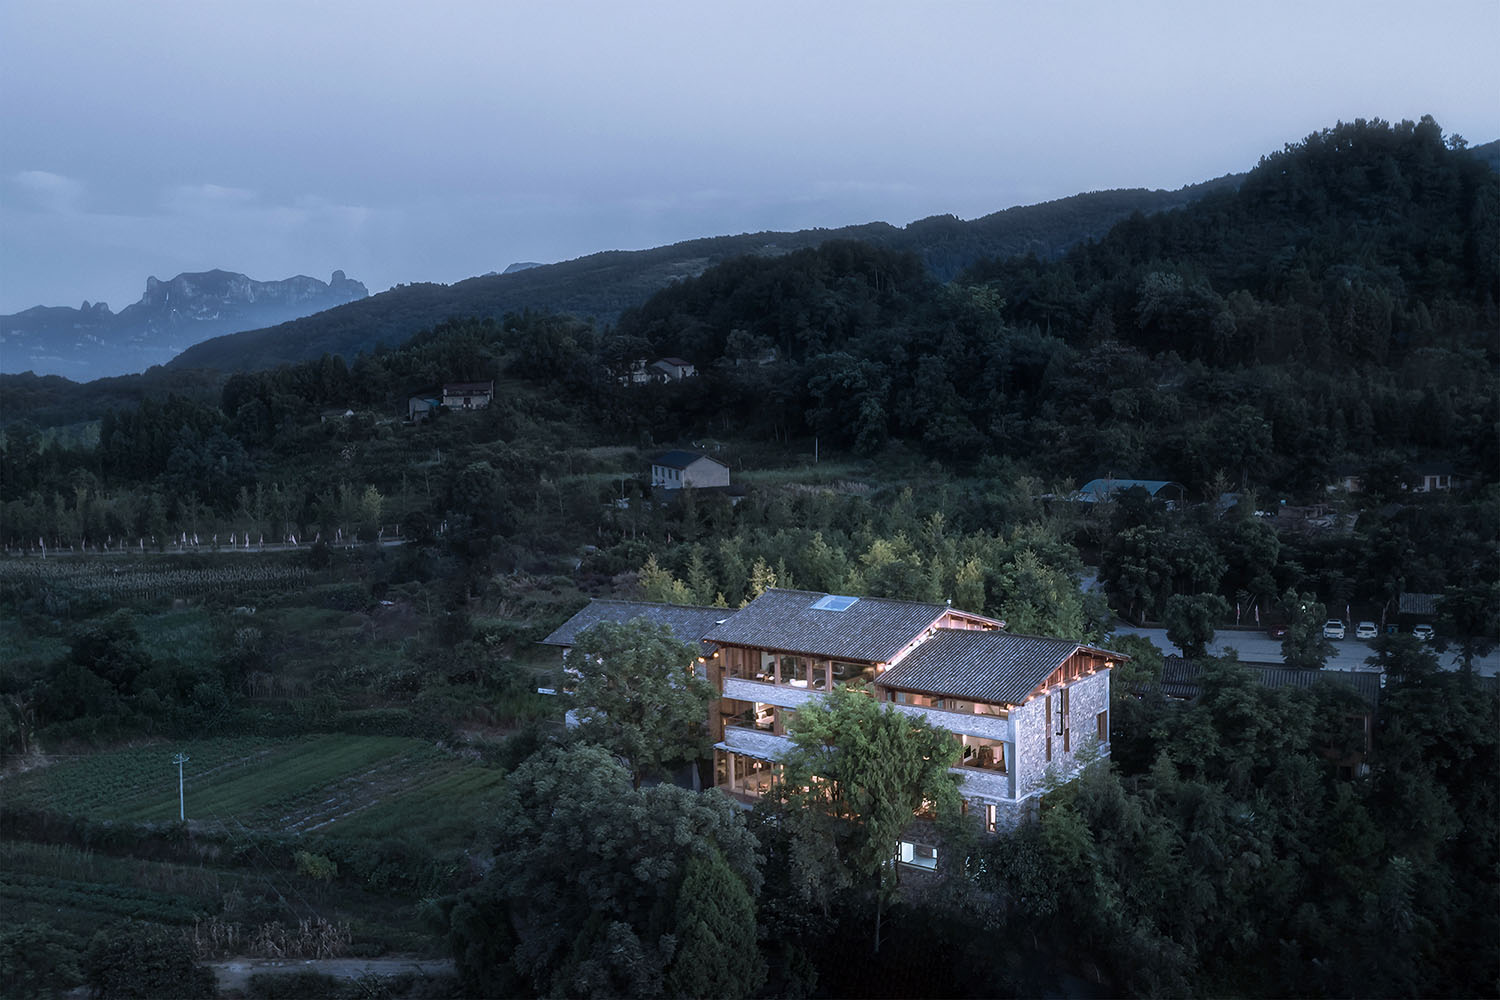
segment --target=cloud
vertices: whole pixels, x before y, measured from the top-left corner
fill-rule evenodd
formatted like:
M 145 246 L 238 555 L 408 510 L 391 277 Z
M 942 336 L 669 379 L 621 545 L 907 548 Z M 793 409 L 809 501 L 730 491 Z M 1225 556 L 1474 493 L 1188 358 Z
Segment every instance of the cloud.
M 26 205 L 34 210 L 60 214 L 72 214 L 80 211 L 86 189 L 82 182 L 64 175 L 44 170 L 24 170 L 13 174 L 10 179 L 19 191 Z
M 134 301 L 148 273 L 165 279 L 179 272 L 221 267 L 267 281 L 300 272 L 325 278 L 336 267 L 363 280 L 389 252 L 388 232 L 401 209 L 379 209 L 297 192 L 275 197 L 250 189 L 206 181 L 158 187 L 154 196 L 124 211 L 103 209 L 108 194 L 81 180 L 42 170 L 29 170 L 1 176 L 0 225 L 7 237 L 0 242 L 0 314 L 43 304 L 73 303 L 85 298 L 119 303 Z M 57 260 L 68 260 L 67 268 L 57 267 Z

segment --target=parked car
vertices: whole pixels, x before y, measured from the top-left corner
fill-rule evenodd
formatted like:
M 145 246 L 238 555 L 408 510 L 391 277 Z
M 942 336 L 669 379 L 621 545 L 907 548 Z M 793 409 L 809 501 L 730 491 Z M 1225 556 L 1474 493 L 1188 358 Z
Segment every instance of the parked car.
M 1356 639 L 1373 639 L 1377 637 L 1379 633 L 1378 627 L 1374 622 L 1368 621 L 1362 621 L 1356 626 Z
M 1421 641 L 1427 641 L 1433 638 L 1435 633 L 1433 626 L 1429 624 L 1419 624 L 1413 627 L 1412 632 L 1413 637 Z
M 1328 639 L 1340 640 L 1344 639 L 1346 630 L 1345 625 L 1341 620 L 1327 620 L 1323 627 L 1323 636 Z

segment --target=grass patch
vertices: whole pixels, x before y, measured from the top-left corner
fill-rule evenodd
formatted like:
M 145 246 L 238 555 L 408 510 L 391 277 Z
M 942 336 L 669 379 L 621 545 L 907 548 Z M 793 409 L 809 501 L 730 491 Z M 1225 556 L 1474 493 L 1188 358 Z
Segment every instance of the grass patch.
M 748 469 L 734 472 L 730 481 L 745 485 L 766 488 L 800 484 L 830 486 L 851 482 L 860 482 L 869 475 L 871 470 L 868 463 L 852 461 L 826 461 L 816 464 L 807 464 L 781 468 Z
M 42 635 L 26 625 L 15 614 L 7 613 L 0 616 L 0 663 L 7 672 L 33 669 L 49 664 L 66 655 L 69 649 L 68 641 L 58 635 Z
M 211 615 L 201 607 L 171 610 L 155 615 L 138 614 L 134 616 L 134 623 L 143 645 L 154 659 L 189 664 L 211 663 L 216 653 L 214 628 Z

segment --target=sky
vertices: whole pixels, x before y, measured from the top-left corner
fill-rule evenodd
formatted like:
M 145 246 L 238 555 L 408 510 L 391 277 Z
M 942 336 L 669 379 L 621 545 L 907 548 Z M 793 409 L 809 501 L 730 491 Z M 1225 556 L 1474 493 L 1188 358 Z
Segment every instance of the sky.
M 220 267 L 262 280 L 344 271 L 376 292 L 402 282 L 459 280 L 522 261 L 554 262 L 608 249 L 640 249 L 702 236 L 956 215 L 965 219 L 1096 189 L 1173 188 L 1253 167 L 1260 156 L 1344 119 L 1433 117 L 1477 145 L 1500 137 L 1500 0 L 1224 3 L 1110 2 L 694 3 L 300 2 L 3 0 L 0 4 L 0 312 L 104 300 L 116 311 L 141 297 L 147 278 Z

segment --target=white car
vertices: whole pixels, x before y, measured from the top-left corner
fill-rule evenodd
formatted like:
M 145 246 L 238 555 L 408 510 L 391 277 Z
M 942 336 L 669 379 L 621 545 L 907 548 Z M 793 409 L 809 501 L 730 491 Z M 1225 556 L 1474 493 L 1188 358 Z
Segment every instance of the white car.
M 1341 640 L 1345 638 L 1345 633 L 1346 629 L 1344 623 L 1340 620 L 1327 620 L 1323 627 L 1323 636 L 1328 639 L 1332 639 Z
M 1375 639 L 1379 634 L 1377 625 L 1373 622 L 1368 621 L 1364 621 L 1359 623 L 1356 629 L 1356 639 Z
M 1427 641 L 1433 638 L 1435 633 L 1433 627 L 1429 624 L 1419 624 L 1413 627 L 1412 632 L 1413 637 L 1421 641 Z

